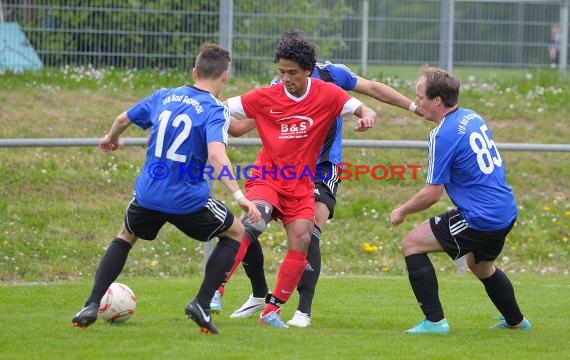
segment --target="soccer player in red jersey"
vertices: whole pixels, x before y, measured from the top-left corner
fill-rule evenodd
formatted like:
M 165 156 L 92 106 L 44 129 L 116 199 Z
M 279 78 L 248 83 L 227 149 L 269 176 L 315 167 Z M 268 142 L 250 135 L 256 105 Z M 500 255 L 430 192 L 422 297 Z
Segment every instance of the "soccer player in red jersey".
M 313 45 L 301 38 L 291 38 L 280 42 L 275 52 L 275 58 L 281 77 L 281 83 L 269 87 L 257 88 L 245 94 L 227 100 L 227 105 L 232 115 L 244 116 L 254 120 L 263 144 L 246 184 L 246 196 L 257 204 L 265 224 L 272 219 L 281 219 L 287 233 L 288 249 L 279 271 L 276 285 L 272 293 L 267 294 L 265 307 L 260 316 L 259 322 L 278 328 L 288 327 L 281 319 L 279 313 L 281 307 L 291 296 L 307 265 L 306 255 L 314 224 L 315 217 L 313 183 L 316 175 L 316 162 L 328 131 L 337 116 L 354 115 L 358 117 L 355 131 L 365 131 L 372 127 L 376 120 L 376 113 L 335 85 L 310 77 L 316 62 L 316 51 Z M 251 234 L 260 231 L 245 218 L 246 234 L 243 239 L 234 266 L 238 266 L 253 238 Z

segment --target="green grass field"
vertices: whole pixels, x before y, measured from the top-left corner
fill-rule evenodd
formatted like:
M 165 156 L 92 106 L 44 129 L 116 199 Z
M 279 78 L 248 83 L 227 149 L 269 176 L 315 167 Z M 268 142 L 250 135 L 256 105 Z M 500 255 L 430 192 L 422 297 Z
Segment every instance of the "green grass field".
M 118 279 L 131 286 L 137 295 L 137 309 L 134 316 L 123 324 L 111 325 L 100 319 L 90 329 L 71 328 L 70 320 L 91 287 L 88 282 L 0 286 L 2 309 L 0 313 L 0 358 L 5 359 L 199 359 L 451 359 L 566 359 L 570 348 L 568 337 L 568 299 L 570 295 L 570 279 L 566 276 L 514 275 L 512 279 L 522 309 L 534 327 L 530 332 L 487 329 L 495 323 L 496 311 L 486 295 L 482 284 L 471 275 L 448 274 L 440 276 L 441 299 L 452 330 L 448 335 L 423 336 L 404 334 L 403 330 L 416 324 L 422 316 L 413 296 L 406 276 L 352 277 L 326 277 L 321 280 L 313 310 L 311 328 L 274 329 L 258 324 L 256 319 L 230 319 L 229 315 L 247 298 L 249 291 L 244 272 L 239 270 L 224 297 L 224 310 L 214 318 L 221 334 L 214 336 L 202 335 L 192 321 L 185 318 L 183 308 L 187 301 L 194 296 L 200 281 L 199 276 L 187 279 L 124 277 Z M 281 313 L 287 321 L 294 310 L 297 299 L 295 294 Z

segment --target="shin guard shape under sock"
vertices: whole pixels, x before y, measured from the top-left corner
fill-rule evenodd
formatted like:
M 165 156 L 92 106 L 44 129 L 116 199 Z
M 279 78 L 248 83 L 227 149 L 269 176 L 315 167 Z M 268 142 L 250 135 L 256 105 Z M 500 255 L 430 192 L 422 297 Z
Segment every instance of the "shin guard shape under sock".
M 230 279 L 233 274 L 239 265 L 242 261 L 251 243 L 248 237 L 244 235 L 240 244 L 233 263 L 230 269 L 227 273 L 220 285 L 219 284 L 218 290 L 223 295 L 225 285 Z
M 209 257 L 205 267 L 205 273 L 204 278 L 197 296 L 199 305 L 205 308 L 210 308 L 210 303 L 215 291 L 227 275 L 233 264 L 240 245 L 238 241 L 225 237 L 220 237 L 216 246 Z
M 297 286 L 297 289 L 299 293 L 299 297 L 298 310 L 309 315 L 311 314 L 311 307 L 313 300 L 317 283 L 320 275 L 321 267 L 320 238 L 321 232 L 318 226 L 314 226 L 313 232 L 311 237 L 311 241 L 308 248 L 307 257 L 307 266 Z
M 117 278 L 123 269 L 127 259 L 129 252 L 132 247 L 129 243 L 124 240 L 116 237 L 111 243 L 102 257 L 99 264 L 95 275 L 93 287 L 90 295 L 84 306 L 86 306 L 91 303 L 95 303 L 99 304 L 102 298 L 109 287 Z
M 307 264 L 306 253 L 292 250 L 289 249 L 282 264 L 279 271 L 276 285 L 274 290 L 273 295 L 282 301 L 283 304 L 290 298 L 298 283 Z M 280 307 L 273 304 L 268 303 L 263 311 L 263 315 L 271 311 L 278 311 Z
M 413 254 L 415 255 L 406 256 L 405 260 L 408 271 L 409 279 L 412 288 L 419 305 L 427 319 L 432 322 L 436 322 L 444 318 L 443 310 L 439 299 L 437 279 L 434 268 L 427 254 Z
M 503 316 L 508 324 L 513 326 L 519 324 L 523 319 L 523 315 L 520 310 L 516 300 L 514 290 L 512 284 L 506 275 L 497 267 L 494 274 L 487 278 L 481 280 L 489 297 L 498 310 Z
M 256 297 L 265 297 L 268 291 L 268 287 L 264 270 L 264 258 L 260 242 L 256 239 L 249 247 L 242 262 L 245 271 L 251 283 L 253 296 Z

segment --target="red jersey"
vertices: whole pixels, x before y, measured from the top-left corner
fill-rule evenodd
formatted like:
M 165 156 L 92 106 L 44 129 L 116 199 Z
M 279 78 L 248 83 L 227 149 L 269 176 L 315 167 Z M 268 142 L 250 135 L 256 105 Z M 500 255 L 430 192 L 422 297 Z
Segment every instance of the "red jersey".
M 257 88 L 241 96 L 229 99 L 228 104 L 231 113 L 244 115 L 255 120 L 263 145 L 255 162 L 251 177 L 264 180 L 280 194 L 291 197 L 304 197 L 313 193 L 313 183 L 316 176 L 316 162 L 328 131 L 336 117 L 353 113 L 362 103 L 358 100 L 349 96 L 345 91 L 333 84 L 316 79 L 308 78 L 307 92 L 301 97 L 296 97 L 287 92 L 283 84 L 279 83 L 269 87 Z

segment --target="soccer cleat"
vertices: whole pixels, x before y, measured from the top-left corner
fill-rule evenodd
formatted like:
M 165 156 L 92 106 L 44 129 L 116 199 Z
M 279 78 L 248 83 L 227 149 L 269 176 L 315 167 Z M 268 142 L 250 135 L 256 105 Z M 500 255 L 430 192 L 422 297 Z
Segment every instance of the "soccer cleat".
M 222 301 L 221 303 L 222 298 L 221 293 L 217 290 L 216 290 L 212 299 L 210 303 L 210 311 L 217 314 L 221 312 L 222 308 Z
M 265 306 L 265 298 L 261 298 L 253 297 L 253 295 L 250 295 L 247 301 L 238 309 L 233 312 L 230 317 L 235 319 L 236 318 L 247 318 L 258 312 L 262 311 Z
M 490 328 L 495 329 L 501 329 L 522 330 L 530 330 L 532 327 L 528 319 L 524 318 L 523 319 L 519 324 L 513 326 L 508 324 L 503 317 L 499 317 L 500 322 Z
M 200 306 L 196 298 L 188 303 L 185 308 L 185 312 L 189 319 L 195 322 L 199 327 L 201 332 L 208 335 L 213 334 L 218 334 L 218 330 L 212 321 L 212 317 L 209 309 L 205 309 Z
M 274 328 L 288 328 L 289 326 L 282 321 L 278 312 L 276 311 L 271 311 L 265 315 L 261 315 L 257 322 L 270 326 Z
M 405 331 L 406 333 L 415 334 L 447 334 L 451 331 L 447 320 L 443 319 L 437 322 L 432 322 L 426 319 L 425 319 L 414 327 Z
M 298 310 L 296 310 L 292 318 L 292 319 L 287 322 L 288 325 L 296 327 L 303 328 L 310 326 L 311 322 L 310 316 L 309 315 Z
M 94 303 L 90 303 L 90 304 L 81 309 L 72 319 L 72 327 L 86 328 L 92 324 L 97 320 L 99 309 L 99 304 Z

